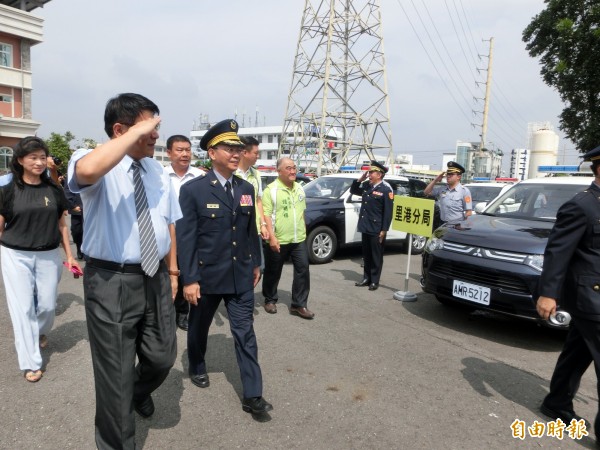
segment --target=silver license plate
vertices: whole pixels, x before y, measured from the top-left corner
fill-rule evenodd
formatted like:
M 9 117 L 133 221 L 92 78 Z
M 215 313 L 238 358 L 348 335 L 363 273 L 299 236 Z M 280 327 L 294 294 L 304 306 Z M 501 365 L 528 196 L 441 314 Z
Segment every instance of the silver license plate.
M 490 301 L 491 293 L 489 288 L 469 283 L 464 282 L 459 280 L 454 280 L 452 293 L 455 297 L 485 305 L 489 305 Z

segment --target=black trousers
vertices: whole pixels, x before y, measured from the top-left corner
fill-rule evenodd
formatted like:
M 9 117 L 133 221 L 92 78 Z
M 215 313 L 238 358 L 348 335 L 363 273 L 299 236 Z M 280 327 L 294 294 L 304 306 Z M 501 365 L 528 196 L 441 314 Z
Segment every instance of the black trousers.
M 177 314 L 182 314 L 186 316 L 188 315 L 190 308 L 189 304 L 183 296 L 183 290 L 184 286 L 181 277 L 178 277 L 178 288 L 174 302 L 174 306 Z
M 379 284 L 383 263 L 383 257 L 385 242 L 385 238 L 380 244 L 379 239 L 379 235 L 373 235 L 365 233 L 362 233 L 362 250 L 364 265 L 363 278 L 370 281 L 370 283 Z
M 70 229 L 73 241 L 75 244 L 78 252 L 80 252 L 83 239 L 83 215 L 73 214 L 75 215 L 71 215 L 71 225 Z
M 573 317 L 563 349 L 558 359 L 550 384 L 550 392 L 546 397 L 543 403 L 552 408 L 573 411 L 573 399 L 579 387 L 582 376 L 593 361 L 597 377 L 600 381 L 600 323 L 579 318 Z M 600 437 L 600 410 L 594 422 L 595 435 Z M 599 398 L 600 398 L 600 384 L 596 384 Z
M 156 275 L 151 278 L 142 274 L 120 273 L 94 267 L 91 262 L 86 265 L 84 273 L 84 288 L 86 315 L 94 374 L 96 397 L 96 407 L 95 426 L 96 444 L 99 449 L 134 449 L 135 421 L 133 403 L 149 395 L 163 383 L 176 359 L 176 321 L 171 299 L 171 286 L 166 266 L 162 263 Z
M 190 306 L 188 337 L 188 354 L 190 375 L 207 373 L 205 357 L 207 347 L 208 333 L 215 313 L 222 299 L 224 299 L 230 324 L 230 328 L 234 339 L 236 356 L 240 372 L 244 398 L 262 396 L 262 375 L 258 360 L 257 340 L 253 327 L 254 315 L 254 291 L 251 290 L 241 294 L 218 295 L 210 294 L 203 294 L 196 305 Z
M 265 303 L 276 303 L 278 300 L 278 286 L 281 276 L 283 267 L 287 258 L 291 257 L 293 268 L 292 299 L 291 305 L 295 307 L 307 307 L 308 298 L 310 290 L 310 278 L 308 253 L 305 241 L 298 243 L 294 243 L 281 245 L 279 253 L 272 250 L 267 242 L 264 246 L 265 268 L 262 285 L 262 293 L 265 299 Z

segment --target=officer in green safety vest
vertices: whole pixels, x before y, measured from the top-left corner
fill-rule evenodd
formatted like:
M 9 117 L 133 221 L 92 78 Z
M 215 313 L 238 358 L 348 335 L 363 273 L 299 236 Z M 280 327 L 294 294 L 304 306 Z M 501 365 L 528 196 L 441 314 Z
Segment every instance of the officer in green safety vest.
M 291 257 L 293 268 L 292 300 L 290 309 L 290 313 L 306 319 L 314 319 L 314 314 L 307 307 L 310 284 L 308 253 L 306 245 L 306 227 L 304 217 L 304 212 L 306 208 L 305 193 L 301 186 L 296 181 L 297 166 L 290 158 L 282 158 L 277 161 L 278 178 L 264 189 L 262 200 L 264 215 L 269 237 L 268 245 L 264 245 L 265 261 L 265 268 L 262 287 L 262 292 L 265 299 L 264 307 L 267 312 L 273 314 L 277 312 L 276 303 L 278 299 L 277 291 L 284 263 L 287 258 Z

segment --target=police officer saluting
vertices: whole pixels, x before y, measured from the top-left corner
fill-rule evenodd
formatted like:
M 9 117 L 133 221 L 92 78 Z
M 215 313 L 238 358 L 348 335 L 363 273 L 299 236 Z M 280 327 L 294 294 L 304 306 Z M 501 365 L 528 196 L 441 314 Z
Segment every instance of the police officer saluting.
M 460 183 L 462 176 L 465 170 L 461 165 L 453 161 L 447 162 L 447 171 L 439 174 L 424 190 L 424 195 L 434 197 L 438 202 L 442 224 L 455 225 L 462 221 L 472 214 L 472 201 L 470 191 Z M 447 181 L 447 186 L 435 186 L 442 181 L 445 174 Z
M 355 283 L 355 286 L 369 286 L 369 290 L 376 290 L 379 285 L 383 262 L 383 254 L 386 234 L 391 224 L 393 205 L 393 193 L 390 185 L 382 180 L 389 169 L 376 161 L 371 161 L 371 165 L 368 171 L 363 173 L 360 178 L 354 181 L 351 186 L 350 191 L 353 195 L 362 195 L 362 202 L 357 230 L 362 233 L 362 248 L 364 263 L 364 271 L 362 281 Z M 363 182 L 369 177 L 369 182 Z

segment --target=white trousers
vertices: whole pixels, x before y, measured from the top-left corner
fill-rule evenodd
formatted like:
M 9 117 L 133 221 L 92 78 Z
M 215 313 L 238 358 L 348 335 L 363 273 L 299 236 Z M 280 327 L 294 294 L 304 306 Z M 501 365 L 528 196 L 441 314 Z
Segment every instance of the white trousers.
M 46 251 L 33 251 L 15 250 L 2 246 L 0 252 L 3 278 L 8 306 L 14 332 L 15 343 L 20 370 L 39 370 L 42 366 L 42 358 L 39 345 L 39 335 L 48 334 L 54 322 L 58 283 L 62 274 L 61 258 L 58 249 Z

